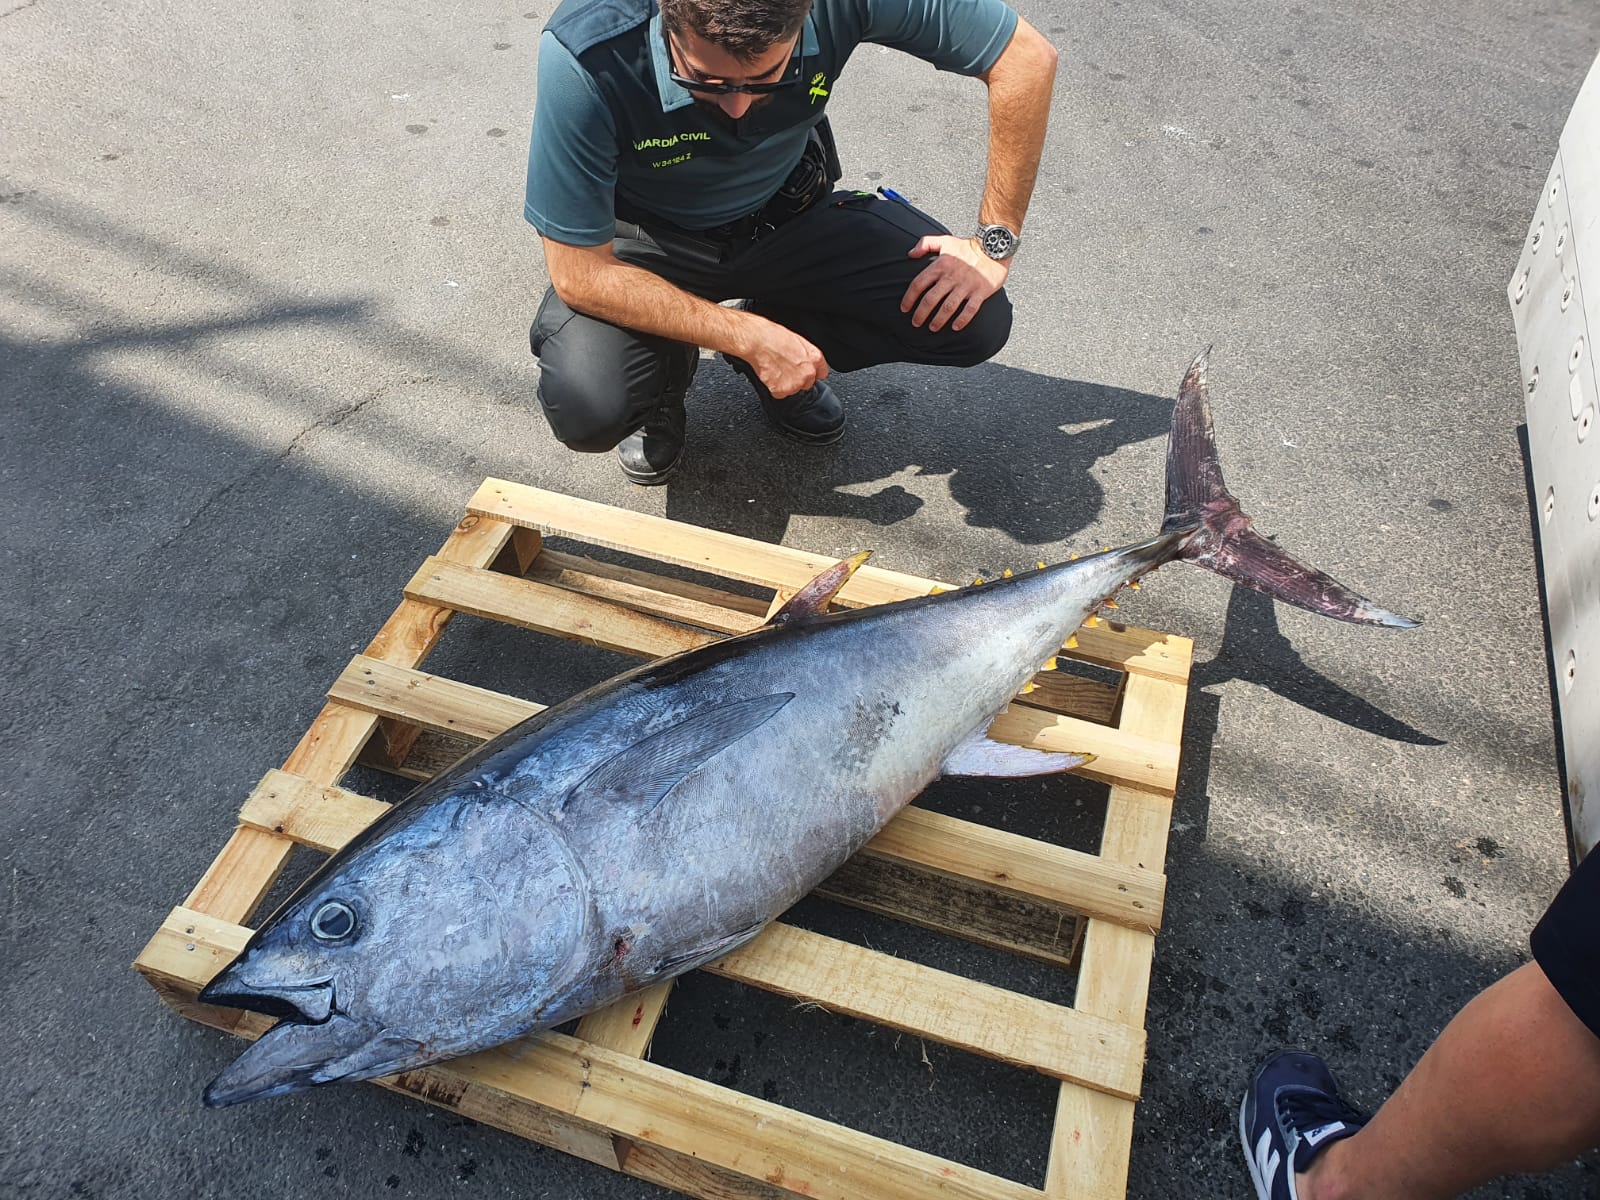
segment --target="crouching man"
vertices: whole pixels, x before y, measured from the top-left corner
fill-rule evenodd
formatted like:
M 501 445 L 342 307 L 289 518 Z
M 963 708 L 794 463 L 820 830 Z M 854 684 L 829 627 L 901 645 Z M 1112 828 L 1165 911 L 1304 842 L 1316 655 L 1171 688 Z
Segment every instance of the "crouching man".
M 752 385 L 768 419 L 790 439 L 820 446 L 843 435 L 846 413 L 828 376 L 891 361 L 968 367 L 997 354 L 1011 331 L 1011 305 L 1002 289 L 1016 251 L 1045 136 L 1056 58 L 1050 44 L 1000 0 L 659 0 L 564 0 L 543 31 L 524 214 L 541 236 L 551 284 L 531 329 L 531 348 L 540 360 L 539 402 L 557 438 L 575 451 L 616 451 L 625 476 L 639 484 L 664 483 L 681 463 L 686 433 L 685 398 L 704 347 L 719 354 Z M 971 236 L 957 236 L 895 195 L 834 190 L 841 171 L 824 112 L 850 53 L 863 42 L 884 44 L 986 82 L 990 133 L 987 181 Z

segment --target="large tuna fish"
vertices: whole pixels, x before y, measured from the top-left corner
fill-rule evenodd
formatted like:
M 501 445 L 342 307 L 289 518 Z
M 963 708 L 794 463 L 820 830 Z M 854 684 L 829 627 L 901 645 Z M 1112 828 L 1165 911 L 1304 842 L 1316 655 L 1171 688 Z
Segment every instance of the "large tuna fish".
M 552 707 L 494 740 L 396 805 L 306 880 L 199 997 L 284 1018 L 207 1087 L 205 1101 L 217 1106 L 420 1067 L 556 1025 L 720 956 L 749 939 L 828 876 L 939 774 L 1011 776 L 1070 770 L 1084 758 L 1012 747 L 984 736 L 990 721 L 1100 603 L 1140 575 L 1176 557 L 1199 563 L 1277 598 L 1347 621 L 1411 626 L 1291 559 L 1254 531 L 1224 486 L 1215 453 L 1200 355 L 1181 385 L 1169 450 L 1167 518 L 1155 540 L 960 591 L 841 613 L 823 611 L 864 555 L 827 570 L 763 629 L 635 669 Z

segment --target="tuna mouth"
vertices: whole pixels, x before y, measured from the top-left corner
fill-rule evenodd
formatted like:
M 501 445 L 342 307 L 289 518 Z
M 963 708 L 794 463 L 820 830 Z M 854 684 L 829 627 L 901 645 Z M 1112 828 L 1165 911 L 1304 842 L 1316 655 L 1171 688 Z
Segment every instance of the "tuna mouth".
M 332 978 L 293 984 L 268 984 L 251 982 L 230 966 L 211 981 L 198 995 L 199 1002 L 245 1010 L 291 1022 L 314 1025 L 326 1022 L 338 1011 Z
M 219 1107 L 296 1092 L 337 1080 L 360 1080 L 391 1074 L 423 1063 L 422 1044 L 387 1030 L 381 1022 L 346 1011 L 339 1006 L 333 979 L 286 983 L 249 977 L 252 969 L 259 976 L 265 970 L 262 963 L 246 965 L 235 962 L 218 975 L 197 997 L 201 1002 L 237 1008 L 279 1018 L 279 1022 L 245 1050 L 205 1088 L 202 1099 L 208 1107 Z

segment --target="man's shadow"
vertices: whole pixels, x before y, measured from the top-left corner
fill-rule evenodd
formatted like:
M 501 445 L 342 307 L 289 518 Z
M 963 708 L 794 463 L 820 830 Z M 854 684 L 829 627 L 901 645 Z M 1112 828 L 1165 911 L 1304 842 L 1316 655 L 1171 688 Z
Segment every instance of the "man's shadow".
M 767 425 L 747 384 L 715 359 L 704 362 L 689 399 L 689 442 L 684 464 L 669 486 L 666 516 L 775 543 L 784 539 L 791 516 L 817 516 L 886 526 L 909 520 L 929 501 L 957 503 L 968 527 L 994 530 L 1018 542 L 1037 545 L 1062 541 L 1094 522 L 1103 507 L 1103 488 L 1090 472 L 1094 464 L 1132 443 L 1164 438 L 1170 427 L 1173 399 L 1084 381 L 1064 380 L 992 363 L 963 370 L 893 365 L 837 376 L 833 382 L 845 403 L 849 422 L 845 438 L 831 447 L 796 446 Z M 1157 513 L 1150 531 L 1159 524 L 1159 495 L 1150 498 Z

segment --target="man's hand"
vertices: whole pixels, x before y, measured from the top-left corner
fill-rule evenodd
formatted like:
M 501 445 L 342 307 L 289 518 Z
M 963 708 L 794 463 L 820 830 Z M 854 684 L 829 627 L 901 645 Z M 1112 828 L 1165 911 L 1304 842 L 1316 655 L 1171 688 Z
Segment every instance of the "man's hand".
M 934 255 L 933 261 L 913 279 L 900 304 L 901 311 L 912 313 L 912 325 L 938 332 L 948 325 L 954 330 L 964 329 L 976 315 L 983 303 L 1003 286 L 1009 273 L 1009 262 L 992 260 L 983 252 L 977 239 L 942 235 L 923 237 L 908 255 L 914 259 Z
M 743 322 L 748 340 L 735 355 L 749 364 L 774 398 L 784 398 L 809 389 L 818 381 L 827 378 L 830 369 L 820 350 L 806 339 L 783 326 L 753 314 L 746 314 Z

